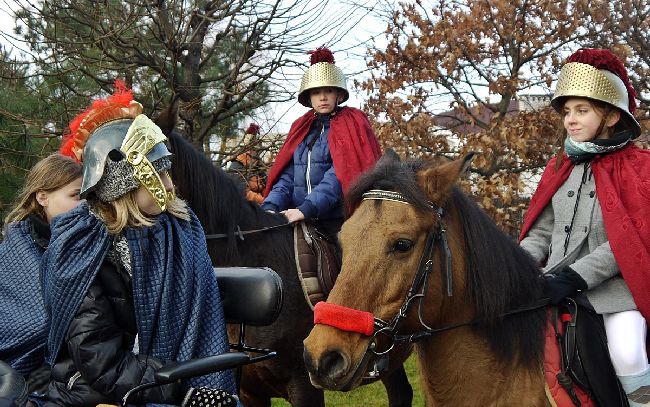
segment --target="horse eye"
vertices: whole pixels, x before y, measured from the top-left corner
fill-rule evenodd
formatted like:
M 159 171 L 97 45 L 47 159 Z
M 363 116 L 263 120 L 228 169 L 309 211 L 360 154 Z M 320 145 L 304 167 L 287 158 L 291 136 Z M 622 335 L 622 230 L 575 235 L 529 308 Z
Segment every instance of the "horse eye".
M 413 242 L 409 240 L 405 239 L 399 239 L 394 242 L 392 249 L 394 251 L 402 252 L 406 252 L 410 250 L 413 246 Z

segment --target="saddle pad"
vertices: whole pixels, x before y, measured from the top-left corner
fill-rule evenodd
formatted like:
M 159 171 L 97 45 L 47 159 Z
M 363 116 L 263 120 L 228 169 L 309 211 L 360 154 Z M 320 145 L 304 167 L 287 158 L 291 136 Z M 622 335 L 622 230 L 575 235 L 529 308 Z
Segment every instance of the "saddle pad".
M 325 301 L 329 293 L 333 287 L 340 268 L 335 252 L 337 251 L 334 245 L 321 236 L 315 228 L 302 222 L 294 225 L 294 252 L 297 271 L 303 289 L 303 293 L 308 304 L 313 311 L 315 304 L 321 301 Z

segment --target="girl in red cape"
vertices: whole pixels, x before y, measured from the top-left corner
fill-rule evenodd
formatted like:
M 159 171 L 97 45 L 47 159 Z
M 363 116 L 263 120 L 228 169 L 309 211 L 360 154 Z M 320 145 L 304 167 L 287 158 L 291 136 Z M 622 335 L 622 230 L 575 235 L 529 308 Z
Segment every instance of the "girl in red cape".
M 531 202 L 520 237 L 520 244 L 545 268 L 545 293 L 555 304 L 581 290 L 592 308 L 603 317 L 612 364 L 632 406 L 646 406 L 650 400 L 644 393 L 650 392 L 650 370 L 646 350 L 646 319 L 650 314 L 650 227 L 650 159 L 650 152 L 636 147 L 631 141 L 640 135 L 640 127 L 633 115 L 635 108 L 635 93 L 622 62 L 607 49 L 581 49 L 569 57 L 562 69 L 551 104 L 562 116 L 567 135 L 559 154 L 549 162 Z
M 359 174 L 374 165 L 381 155 L 379 144 L 365 114 L 358 109 L 339 106 L 350 97 L 346 87 L 346 80 L 341 70 L 335 64 L 331 51 L 322 47 L 311 53 L 311 66 L 303 76 L 298 98 L 299 103 L 311 109 L 292 124 L 288 136 L 269 173 L 262 207 L 267 210 L 283 213 L 290 222 L 306 221 L 316 223 L 323 232 L 331 237 L 336 235 L 343 221 L 342 194 Z

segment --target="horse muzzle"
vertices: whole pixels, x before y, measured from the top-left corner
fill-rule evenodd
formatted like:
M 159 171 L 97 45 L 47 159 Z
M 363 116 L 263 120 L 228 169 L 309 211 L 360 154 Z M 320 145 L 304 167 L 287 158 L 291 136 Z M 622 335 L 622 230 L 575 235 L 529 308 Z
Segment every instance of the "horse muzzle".
M 348 354 L 337 348 L 329 348 L 316 357 L 310 352 L 306 345 L 303 354 L 310 382 L 316 387 L 329 390 L 344 391 L 349 391 L 359 386 L 366 372 L 366 368 L 373 354 L 367 350 L 355 365 L 353 364 Z

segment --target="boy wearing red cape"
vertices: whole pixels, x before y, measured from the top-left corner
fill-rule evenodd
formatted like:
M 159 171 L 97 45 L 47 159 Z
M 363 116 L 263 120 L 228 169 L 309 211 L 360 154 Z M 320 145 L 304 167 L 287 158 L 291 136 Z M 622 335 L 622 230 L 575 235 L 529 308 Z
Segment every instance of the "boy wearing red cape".
M 641 129 L 633 114 L 636 106 L 635 93 L 622 62 L 608 50 L 594 49 L 581 49 L 569 57 L 568 62 L 563 66 L 551 104 L 562 116 L 567 135 L 558 155 L 549 162 L 531 202 L 520 237 L 522 246 L 545 268 L 545 294 L 555 304 L 581 290 L 595 311 L 603 317 L 611 361 L 632 407 L 650 405 L 650 370 L 646 350 L 646 320 L 650 315 L 650 206 L 650 152 L 636 147 L 632 141 L 640 135 Z
M 283 213 L 290 222 L 307 221 L 316 224 L 327 236 L 334 237 L 343 223 L 343 193 L 358 175 L 375 164 L 381 154 L 380 147 L 366 115 L 358 109 L 339 106 L 349 98 L 344 74 L 334 63 L 334 57 L 328 49 L 320 48 L 311 53 L 311 66 L 303 76 L 298 97 L 299 103 L 311 109 L 292 124 L 288 135 L 269 173 L 262 207 L 267 210 Z

